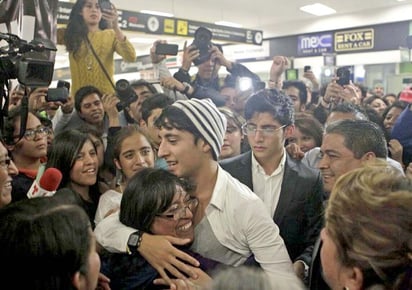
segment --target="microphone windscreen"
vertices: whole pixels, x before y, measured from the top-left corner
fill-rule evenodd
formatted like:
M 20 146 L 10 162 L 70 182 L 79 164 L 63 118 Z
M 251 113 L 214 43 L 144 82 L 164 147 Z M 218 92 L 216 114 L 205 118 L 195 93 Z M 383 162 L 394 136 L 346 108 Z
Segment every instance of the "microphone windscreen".
M 44 172 L 39 181 L 39 184 L 42 189 L 49 191 L 56 191 L 59 186 L 62 179 L 62 174 L 58 169 L 54 168 L 47 168 Z

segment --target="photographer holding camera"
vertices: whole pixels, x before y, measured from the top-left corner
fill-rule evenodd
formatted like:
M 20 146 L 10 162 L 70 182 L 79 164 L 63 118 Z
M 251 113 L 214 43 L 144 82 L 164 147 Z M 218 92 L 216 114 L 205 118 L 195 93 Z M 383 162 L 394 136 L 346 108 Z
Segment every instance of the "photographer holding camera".
M 143 101 L 152 96 L 158 93 L 155 87 L 150 83 L 143 79 L 136 80 L 129 83 L 126 79 L 121 79 L 116 82 L 116 94 L 120 101 L 118 105 L 119 117 L 120 125 L 123 127 L 132 124 L 139 124 L 141 119 L 141 108 Z
M 227 100 L 219 92 L 223 82 L 219 79 L 218 72 L 223 65 L 229 73 L 234 77 L 248 77 L 252 79 L 253 87 L 255 90 L 260 87 L 261 81 L 259 77 L 244 66 L 238 63 L 227 60 L 225 57 L 221 46 L 212 42 L 212 32 L 205 27 L 200 27 L 196 30 L 193 43 L 188 47 L 185 43 L 181 68 L 174 74 L 174 78 L 184 85 L 183 93 L 188 95 L 189 98 L 211 98 L 214 103 L 218 106 L 224 106 Z M 192 62 L 197 66 L 198 70 L 197 74 L 192 78 L 188 73 L 191 66 Z

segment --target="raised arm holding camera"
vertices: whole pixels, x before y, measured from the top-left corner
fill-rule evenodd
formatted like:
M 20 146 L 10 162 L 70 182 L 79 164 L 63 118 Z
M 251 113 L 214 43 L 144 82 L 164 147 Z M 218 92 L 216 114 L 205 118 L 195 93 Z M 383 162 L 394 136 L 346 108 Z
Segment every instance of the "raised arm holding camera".
M 222 83 L 219 78 L 218 73 L 221 66 L 226 67 L 227 71 L 234 77 L 248 77 L 252 79 L 254 90 L 258 89 L 261 83 L 260 78 L 244 66 L 238 63 L 229 61 L 225 57 L 221 46 L 212 42 L 212 32 L 204 27 L 199 27 L 195 33 L 193 43 L 189 46 L 184 48 L 182 67 L 173 76 L 186 87 L 185 92 L 190 91 L 193 86 L 193 92 L 187 97 L 200 99 L 208 97 L 218 106 L 224 106 L 226 102 L 226 98 L 219 93 Z M 191 63 L 195 64 L 198 69 L 197 74 L 192 78 L 189 73 Z
M 135 60 L 136 54 L 134 47 L 127 39 L 119 27 L 117 11 L 113 4 L 106 0 L 78 0 L 74 5 L 71 12 L 68 25 L 64 36 L 66 48 L 69 53 L 70 67 L 72 82 L 72 90 L 75 95 L 77 90 L 86 85 L 92 85 L 96 87 L 103 93 L 111 94 L 115 92 L 114 82 L 113 78 L 114 72 L 114 53 L 116 52 L 123 57 L 124 60 L 131 62 Z

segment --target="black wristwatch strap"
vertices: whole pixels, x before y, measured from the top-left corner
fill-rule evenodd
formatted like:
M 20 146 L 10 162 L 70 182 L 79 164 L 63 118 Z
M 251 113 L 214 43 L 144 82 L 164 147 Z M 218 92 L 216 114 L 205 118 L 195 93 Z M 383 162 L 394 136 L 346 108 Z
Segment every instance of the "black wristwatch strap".
M 130 234 L 127 244 L 127 246 L 126 250 L 128 254 L 133 255 L 137 254 L 137 253 L 142 241 L 142 237 L 144 232 L 137 230 L 137 231 Z

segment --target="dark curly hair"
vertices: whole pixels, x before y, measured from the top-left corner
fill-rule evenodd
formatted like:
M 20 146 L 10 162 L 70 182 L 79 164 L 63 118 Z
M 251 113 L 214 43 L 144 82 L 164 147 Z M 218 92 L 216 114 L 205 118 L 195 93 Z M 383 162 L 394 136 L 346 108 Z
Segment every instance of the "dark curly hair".
M 246 120 L 250 120 L 255 113 L 268 113 L 272 115 L 274 119 L 278 121 L 282 125 L 286 125 L 286 126 L 294 124 L 295 118 L 293 103 L 287 95 L 280 91 L 276 89 L 264 89 L 250 96 L 246 102 L 245 107 L 245 116 Z

